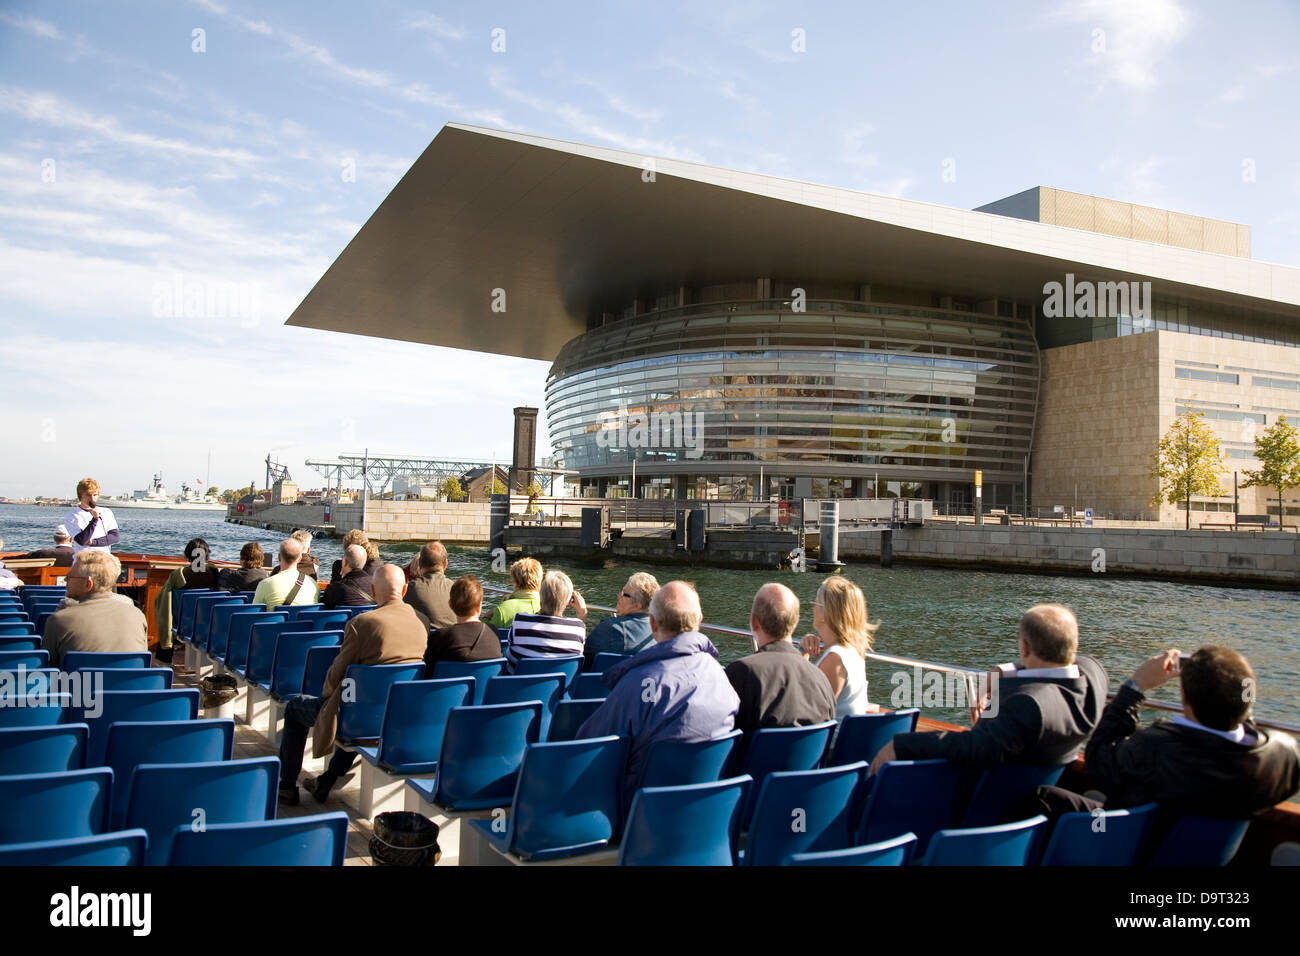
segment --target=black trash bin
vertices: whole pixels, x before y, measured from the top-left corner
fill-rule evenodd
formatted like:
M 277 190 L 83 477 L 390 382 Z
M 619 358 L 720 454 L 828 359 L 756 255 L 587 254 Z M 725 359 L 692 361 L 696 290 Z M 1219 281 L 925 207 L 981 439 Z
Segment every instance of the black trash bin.
M 214 675 L 202 679 L 200 685 L 202 710 L 205 717 L 233 718 L 233 702 L 238 693 L 238 684 L 234 675 Z
M 407 811 L 395 811 L 380 814 L 374 820 L 374 835 L 369 843 L 372 861 L 375 865 L 414 867 L 435 865 L 440 858 L 441 850 L 437 843 L 439 828 L 437 824 L 421 814 Z

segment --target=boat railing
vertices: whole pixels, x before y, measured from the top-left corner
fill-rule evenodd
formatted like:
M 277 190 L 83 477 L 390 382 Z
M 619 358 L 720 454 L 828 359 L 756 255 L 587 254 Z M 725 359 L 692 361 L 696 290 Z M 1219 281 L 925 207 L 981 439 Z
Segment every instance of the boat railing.
M 909 657 L 870 651 L 864 654 L 865 658 L 877 662 L 941 673 L 955 675 L 964 682 L 967 701 L 980 701 L 981 680 L 987 678 L 988 671 L 964 667 Z M 704 622 L 700 626 L 701 631 L 747 638 L 754 648 L 754 636 L 750 630 Z M 1254 723 L 1260 727 L 1300 735 L 1300 724 L 1255 716 Z M 1174 703 L 1146 698 L 1143 702 L 1144 707 L 1165 712 L 1182 713 L 1184 708 Z M 482 584 L 484 592 L 504 596 L 510 595 L 511 590 L 493 585 Z M 588 603 L 587 610 L 612 615 L 617 613 L 614 608 Z M 978 708 L 971 707 L 971 719 L 973 724 L 978 714 Z

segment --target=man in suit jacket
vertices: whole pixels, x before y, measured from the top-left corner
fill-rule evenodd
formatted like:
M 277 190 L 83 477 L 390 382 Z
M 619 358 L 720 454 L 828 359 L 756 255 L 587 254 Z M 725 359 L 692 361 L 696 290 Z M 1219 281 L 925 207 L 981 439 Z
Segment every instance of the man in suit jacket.
M 376 609 L 353 618 L 347 623 L 341 650 L 326 676 L 321 697 L 298 696 L 287 701 L 280 756 L 281 764 L 280 801 L 288 805 L 298 804 L 297 778 L 301 769 L 308 729 L 313 730 L 313 757 L 324 757 L 333 747 L 345 676 L 349 666 L 421 662 L 425 652 L 429 632 L 411 607 L 402 601 L 406 583 L 401 569 L 391 564 L 378 569 L 371 582 Z M 336 749 L 326 771 L 303 785 L 319 803 L 324 803 L 330 790 L 351 767 L 356 754 Z
M 993 689 L 997 711 L 981 717 L 969 732 L 900 733 L 880 751 L 870 767 L 873 774 L 887 761 L 942 758 L 975 770 L 990 769 L 1005 762 L 1047 765 L 1067 764 L 1073 760 L 1100 719 L 1107 695 L 1107 676 L 1100 663 L 1090 657 L 1077 655 L 1078 627 L 1074 614 L 1065 606 L 1049 604 L 1032 607 L 1022 617 L 1018 631 L 1019 662 L 1003 666 Z
M 364 547 L 357 545 L 350 545 L 345 550 L 345 564 L 346 574 L 327 585 L 322 596 L 322 603 L 325 608 L 331 610 L 337 607 L 361 606 L 370 604 L 372 600 L 372 587 L 371 576 L 363 570 L 368 558 Z

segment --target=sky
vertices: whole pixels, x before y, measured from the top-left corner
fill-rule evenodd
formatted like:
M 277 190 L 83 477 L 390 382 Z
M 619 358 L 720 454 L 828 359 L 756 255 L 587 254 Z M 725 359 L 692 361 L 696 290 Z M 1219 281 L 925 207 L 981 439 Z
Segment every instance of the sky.
M 890 3 L 459 3 L 202 0 L 65 0 L 55 3 L 0 1 L 0 496 L 72 495 L 78 478 L 96 476 L 105 494 L 130 493 L 160 470 L 172 490 L 202 477 L 222 489 L 261 479 L 267 454 L 286 464 L 303 488 L 325 483 L 302 462 L 347 453 L 509 460 L 513 406 L 541 407 L 539 453 L 545 455 L 545 363 L 283 326 L 284 321 L 445 123 L 461 121 L 968 209 L 1040 184 L 1251 224 L 1253 258 L 1300 266 L 1300 5 L 1287 1 L 1112 0 Z

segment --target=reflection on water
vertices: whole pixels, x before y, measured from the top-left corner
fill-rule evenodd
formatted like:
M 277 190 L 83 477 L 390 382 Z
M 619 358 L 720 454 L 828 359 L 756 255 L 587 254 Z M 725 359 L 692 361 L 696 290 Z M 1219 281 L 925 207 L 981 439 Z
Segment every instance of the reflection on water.
M 1144 657 L 1170 645 L 1190 649 L 1210 642 L 1235 648 L 1250 660 L 1260 679 L 1258 714 L 1300 723 L 1300 594 L 1295 591 L 1244 590 L 1093 575 L 1076 577 L 857 565 L 844 570 L 866 593 L 871 619 L 881 623 L 875 643 L 879 651 L 981 669 L 1015 657 L 1015 628 L 1022 612 L 1032 604 L 1053 601 L 1069 605 L 1080 619 L 1082 651 L 1096 656 L 1107 668 L 1114 688 Z M 217 560 L 235 560 L 244 541 L 256 540 L 273 553 L 281 535 L 225 523 L 219 513 L 160 512 L 120 509 L 116 513 L 123 534 L 119 550 L 178 554 L 189 537 L 197 535 L 207 539 Z M 805 606 L 800 633 L 811 626 L 810 605 L 823 576 L 810 573 L 647 567 L 662 582 L 681 577 L 696 583 L 708 622 L 747 629 L 751 595 L 767 580 L 780 580 L 792 588 Z M 53 526 L 62 520 L 63 510 L 30 506 L 0 506 L 0 533 L 7 551 L 49 546 Z M 557 561 L 546 565 L 568 572 L 589 602 L 612 606 L 629 573 L 642 568 Z M 509 587 L 507 575 L 492 573 L 485 551 L 451 547 L 450 574 L 473 572 L 485 582 Z M 870 698 L 888 706 L 893 667 L 869 662 Z M 749 652 L 747 639 L 713 635 L 724 663 Z M 339 541 L 323 539 L 312 547 L 326 568 L 340 554 Z M 387 546 L 380 549 L 386 559 L 407 563 L 415 547 Z M 1171 681 L 1157 696 L 1177 702 L 1177 684 Z

